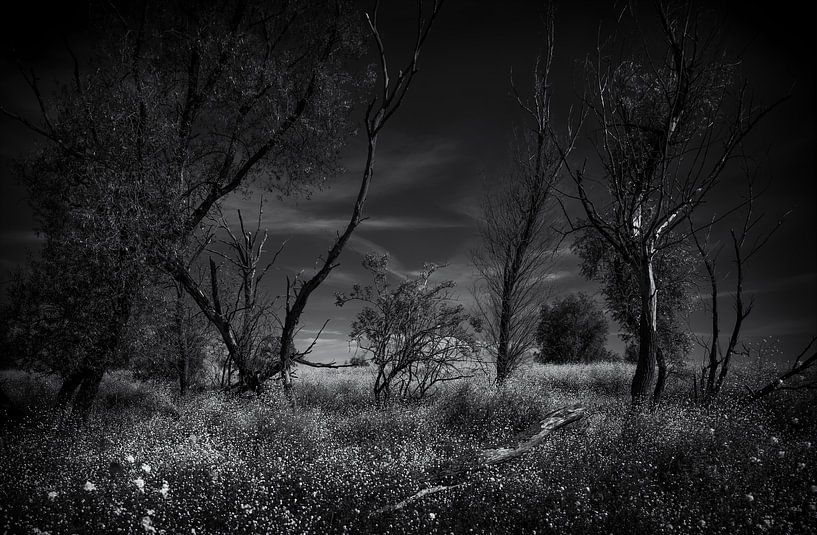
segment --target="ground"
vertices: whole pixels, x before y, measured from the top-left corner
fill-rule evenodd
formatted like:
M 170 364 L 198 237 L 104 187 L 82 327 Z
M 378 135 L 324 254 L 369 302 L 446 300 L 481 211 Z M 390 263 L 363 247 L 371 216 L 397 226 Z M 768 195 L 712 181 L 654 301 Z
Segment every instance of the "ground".
M 428 402 L 377 408 L 372 402 L 370 370 L 301 370 L 296 385 L 296 408 L 289 407 L 275 387 L 259 398 L 236 399 L 206 389 L 179 400 L 170 384 L 136 382 L 125 372 L 107 378 L 91 418 L 82 423 L 51 409 L 57 382 L 52 378 L 5 371 L 4 388 L 17 403 L 30 406 L 26 419 L 4 424 L 0 462 L 0 528 L 9 533 L 738 533 L 817 533 L 817 416 L 810 393 L 784 392 L 746 409 L 728 396 L 708 409 L 690 403 L 691 377 L 675 375 L 667 401 L 652 414 L 632 414 L 628 401 L 630 365 L 610 364 L 524 367 L 499 391 L 483 375 L 445 386 Z M 555 433 L 546 443 L 516 462 L 468 477 L 464 485 L 424 498 L 397 512 L 376 515 L 375 509 L 398 502 L 429 485 L 444 468 L 470 459 L 479 449 L 515 445 L 520 433 L 552 409 L 575 403 L 586 407 L 587 418 Z M 760 379 L 735 373 L 732 384 Z

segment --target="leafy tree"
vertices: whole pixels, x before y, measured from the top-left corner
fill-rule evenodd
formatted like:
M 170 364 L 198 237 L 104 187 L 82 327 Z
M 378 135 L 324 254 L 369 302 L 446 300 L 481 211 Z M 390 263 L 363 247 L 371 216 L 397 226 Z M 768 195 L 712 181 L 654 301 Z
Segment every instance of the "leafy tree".
M 401 399 L 419 399 L 424 397 L 436 383 L 464 378 L 462 367 L 476 350 L 476 338 L 469 324 L 472 320 L 461 305 L 453 303 L 449 290 L 455 285 L 451 280 L 433 284 L 429 280 L 439 267 L 428 263 L 417 277 L 402 282 L 395 287 L 388 282 L 388 256 L 367 255 L 362 264 L 373 276 L 373 283 L 365 287 L 356 284 L 350 294 L 336 294 L 336 302 L 339 307 L 354 300 L 366 304 L 352 324 L 351 339 L 357 343 L 359 350 L 368 354 L 377 371 L 373 390 L 376 401 L 386 403 L 395 395 Z
M 32 158 L 27 176 L 31 198 L 40 203 L 41 231 L 53 244 L 52 263 L 76 257 L 56 273 L 87 264 L 91 278 L 111 281 L 107 303 L 88 305 L 123 310 L 107 318 L 125 316 L 134 290 L 128 270 L 147 268 L 164 270 L 190 295 L 218 332 L 240 369 L 245 361 L 233 327 L 201 290 L 188 259 L 195 249 L 194 235 L 220 200 L 253 182 L 280 195 L 307 194 L 336 170 L 339 152 L 351 131 L 350 117 L 358 84 L 346 67 L 363 49 L 354 8 L 347 2 L 270 2 L 236 0 L 222 3 L 144 2 L 138 5 L 112 4 L 92 10 L 93 47 L 87 58 L 74 58 L 73 79 L 62 82 L 52 98 L 42 95 L 36 75 L 24 75 L 41 109 L 36 121 L 2 108 L 2 113 L 43 136 L 47 147 Z M 56 225 L 76 233 L 76 239 L 65 240 Z
M 638 406 L 648 399 L 651 389 L 654 403 L 660 400 L 668 369 L 657 336 L 660 301 L 664 299 L 656 284 L 656 269 L 663 255 L 690 239 L 683 226 L 686 217 L 701 210 L 739 152 L 741 143 L 773 106 L 756 106 L 747 90 L 747 84 L 736 82 L 736 60 L 726 58 L 715 44 L 719 28 L 707 23 L 706 12 L 691 2 L 668 3 L 658 2 L 655 7 L 657 25 L 642 25 L 635 3 L 627 10 L 640 33 L 607 49 L 618 51 L 611 55 L 599 45 L 597 58 L 587 62 L 587 81 L 584 103 L 594 123 L 592 140 L 599 165 L 568 166 L 585 220 L 572 226 L 572 230 L 589 230 L 611 247 L 636 277 L 639 299 L 638 359 L 631 387 L 632 402 Z M 590 188 L 591 174 L 597 172 L 603 188 Z M 656 36 L 646 29 L 657 28 Z
M 580 292 L 556 300 L 553 304 L 545 304 L 541 307 L 536 339 L 540 350 L 534 358 L 541 363 L 586 363 L 612 359 L 613 355 L 605 347 L 608 331 L 608 324 L 603 312 L 591 297 L 584 293 Z
M 620 327 L 620 336 L 625 344 L 625 359 L 637 364 L 638 358 L 640 299 L 637 275 L 605 241 L 599 239 L 595 233 L 585 232 L 574 242 L 573 249 L 582 260 L 581 269 L 582 275 L 601 284 L 601 291 L 605 298 L 606 305 L 613 319 Z M 691 337 L 686 328 L 685 321 L 694 303 L 697 260 L 689 248 L 680 246 L 658 257 L 655 272 L 655 284 L 662 298 L 658 301 L 657 318 L 657 344 L 668 364 L 676 367 L 680 366 L 691 349 Z

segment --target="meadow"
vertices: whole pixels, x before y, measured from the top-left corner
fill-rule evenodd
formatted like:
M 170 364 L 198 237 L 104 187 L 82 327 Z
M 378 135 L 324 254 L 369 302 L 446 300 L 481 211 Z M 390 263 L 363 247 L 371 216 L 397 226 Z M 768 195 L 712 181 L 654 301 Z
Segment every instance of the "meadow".
M 421 403 L 374 406 L 371 394 L 371 371 L 365 368 L 338 370 L 300 370 L 293 408 L 274 387 L 261 397 L 230 397 L 213 390 L 200 390 L 180 399 L 170 384 L 139 382 L 123 371 L 106 377 L 91 417 L 83 423 L 52 408 L 57 380 L 9 370 L 2 375 L 3 388 L 16 403 L 28 406 L 25 417 L 4 424 L 0 462 L 0 529 L 7 533 L 293 533 L 817 533 L 817 467 L 815 397 L 809 392 L 780 393 L 748 408 L 737 403 L 738 389 L 728 393 L 713 406 L 703 407 L 691 403 L 689 377 L 674 376 L 664 403 L 652 413 L 633 414 L 629 404 L 630 366 L 619 362 L 588 365 L 526 366 L 498 390 L 486 375 L 443 385 L 432 398 Z M 586 418 L 559 431 L 526 457 L 467 477 L 462 485 L 427 497 L 395 512 L 375 514 L 377 508 L 398 502 L 433 483 L 445 469 L 470 458 L 483 448 L 514 446 L 523 432 L 553 408 L 577 404 L 586 408 Z M 732 383 L 755 380 L 748 370 L 736 370 Z

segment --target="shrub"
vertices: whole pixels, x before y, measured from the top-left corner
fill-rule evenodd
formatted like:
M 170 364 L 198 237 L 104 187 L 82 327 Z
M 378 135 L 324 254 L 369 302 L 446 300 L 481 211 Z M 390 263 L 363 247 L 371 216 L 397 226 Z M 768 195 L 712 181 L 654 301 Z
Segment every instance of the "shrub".
M 588 294 L 581 293 L 571 294 L 556 301 L 552 304 L 544 304 L 540 311 L 540 319 L 537 331 L 537 343 L 540 349 L 535 358 L 540 363 L 571 363 L 613 360 L 613 354 L 605 348 L 608 331 L 608 323 L 601 309 Z

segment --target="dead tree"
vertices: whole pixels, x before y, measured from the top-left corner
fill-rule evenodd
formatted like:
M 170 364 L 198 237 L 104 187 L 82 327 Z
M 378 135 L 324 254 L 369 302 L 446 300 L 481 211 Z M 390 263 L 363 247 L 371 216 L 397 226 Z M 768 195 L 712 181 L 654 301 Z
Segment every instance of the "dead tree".
M 656 338 L 658 294 L 654 269 L 659 256 L 690 238 L 681 226 L 687 216 L 698 211 L 729 167 L 740 144 L 774 106 L 756 106 L 745 82 L 735 83 L 735 62 L 725 60 L 715 44 L 719 29 L 705 26 L 705 13 L 690 2 L 669 5 L 659 2 L 655 7 L 661 33 L 653 44 L 643 31 L 634 41 L 643 45 L 628 52 L 625 43 L 621 57 L 606 56 L 600 43 L 595 61 L 588 60 L 584 118 L 590 117 L 597 124 L 592 141 L 600 160 L 602 193 L 597 196 L 589 186 L 590 174 L 586 161 L 578 166 L 568 165 L 568 172 L 576 187 L 576 195 L 565 193 L 561 196 L 579 201 L 585 220 L 570 223 L 570 231 L 589 230 L 605 241 L 637 276 L 640 296 L 639 356 L 630 391 L 634 405 L 647 400 L 659 367 L 657 385 L 663 385 L 667 369 Z M 660 391 L 654 391 L 652 399 L 660 399 Z M 637 19 L 634 5 L 628 11 Z
M 367 141 L 367 154 L 358 194 L 348 224 L 322 259 L 320 268 L 309 279 L 302 279 L 299 275 L 293 278 L 287 278 L 284 317 L 280 339 L 281 380 L 287 393 L 291 388 L 291 369 L 293 361 L 309 364 L 295 348 L 294 339 L 301 317 L 312 294 L 338 265 L 337 261 L 345 246 L 355 230 L 365 218 L 363 212 L 370 185 L 374 175 L 375 155 L 380 133 L 401 105 L 418 70 L 418 64 L 423 46 L 444 0 L 434 0 L 430 13 L 425 9 L 423 0 L 418 0 L 417 28 L 416 39 L 410 59 L 405 67 L 393 77 L 382 38 L 378 29 L 377 18 L 379 3 L 376 3 L 371 15 L 366 14 L 366 20 L 377 49 L 379 60 L 379 93 L 369 101 L 364 118 Z
M 512 171 L 498 187 L 487 188 L 483 197 L 481 215 L 478 225 L 480 244 L 471 254 L 471 259 L 480 277 L 476 290 L 476 305 L 483 322 L 484 333 L 496 365 L 496 382 L 501 385 L 535 345 L 538 311 L 542 298 L 542 286 L 550 266 L 548 260 L 560 237 L 553 229 L 556 213 L 553 199 L 554 189 L 563 166 L 563 161 L 550 135 L 551 114 L 550 110 L 551 92 L 550 72 L 554 51 L 554 6 L 549 2 L 545 8 L 546 44 L 543 56 L 536 61 L 531 99 L 523 98 L 511 81 L 514 96 L 529 123 L 517 137 Z
M 748 393 L 747 397 L 743 400 L 745 405 L 756 401 L 775 392 L 784 391 L 809 390 L 817 389 L 817 379 L 812 375 L 811 379 L 807 378 L 805 374 L 817 363 L 817 352 L 813 354 L 804 360 L 802 359 L 817 340 L 815 336 L 807 345 L 795 358 L 790 368 L 786 371 L 764 386 L 756 390 L 746 386 Z
M 749 174 L 747 169 L 748 189 L 745 204 L 745 213 L 741 227 L 738 231 L 730 228 L 730 241 L 736 274 L 734 297 L 734 319 L 728 342 L 724 351 L 720 343 L 719 278 L 717 271 L 717 259 L 720 248 L 710 252 L 708 244 L 710 235 L 703 241 L 698 237 L 699 231 L 690 218 L 689 223 L 689 232 L 701 256 L 710 285 L 711 338 L 708 343 L 706 364 L 701 368 L 700 389 L 703 400 L 711 400 L 719 394 L 727 377 L 733 357 L 743 351 L 739 347 L 741 328 L 754 307 L 754 299 L 750 298 L 747 303 L 744 295 L 745 273 L 747 264 L 768 242 L 782 224 L 785 215 L 777 221 L 773 227 L 765 231 L 759 231 L 758 225 L 762 222 L 764 214 L 755 214 L 755 205 L 759 196 L 754 189 L 754 176 L 756 172 Z
M 471 478 L 480 472 L 491 467 L 503 464 L 528 454 L 547 439 L 551 433 L 583 418 L 586 411 L 580 407 L 563 407 L 546 415 L 533 430 L 533 434 L 514 448 L 503 448 L 483 450 L 475 458 L 467 459 L 457 464 L 452 468 L 433 473 L 427 482 L 429 486 L 396 504 L 387 505 L 372 512 L 370 516 L 393 512 L 401 509 L 427 496 L 465 485 L 471 482 Z
M 216 241 L 210 237 L 206 238 L 207 249 L 212 255 L 209 260 L 210 297 L 216 313 L 223 317 L 233 344 L 228 345 L 228 355 L 224 365 L 223 386 L 232 387 L 233 370 L 238 371 L 239 385 L 257 391 L 260 387 L 261 377 L 270 376 L 276 361 L 264 350 L 273 336 L 272 331 L 275 299 L 268 296 L 261 290 L 264 278 L 276 261 L 284 246 L 280 246 L 265 263 L 261 263 L 268 237 L 267 230 L 261 231 L 263 208 L 263 203 L 259 203 L 256 228 L 251 231 L 247 229 L 241 211 L 237 210 L 238 228 L 236 233 L 219 208 L 215 223 L 217 229 L 225 237 Z M 219 272 L 226 263 L 229 278 L 233 283 L 231 300 L 225 301 L 229 294 L 221 283 Z M 213 256 L 222 258 L 222 264 L 217 264 Z

